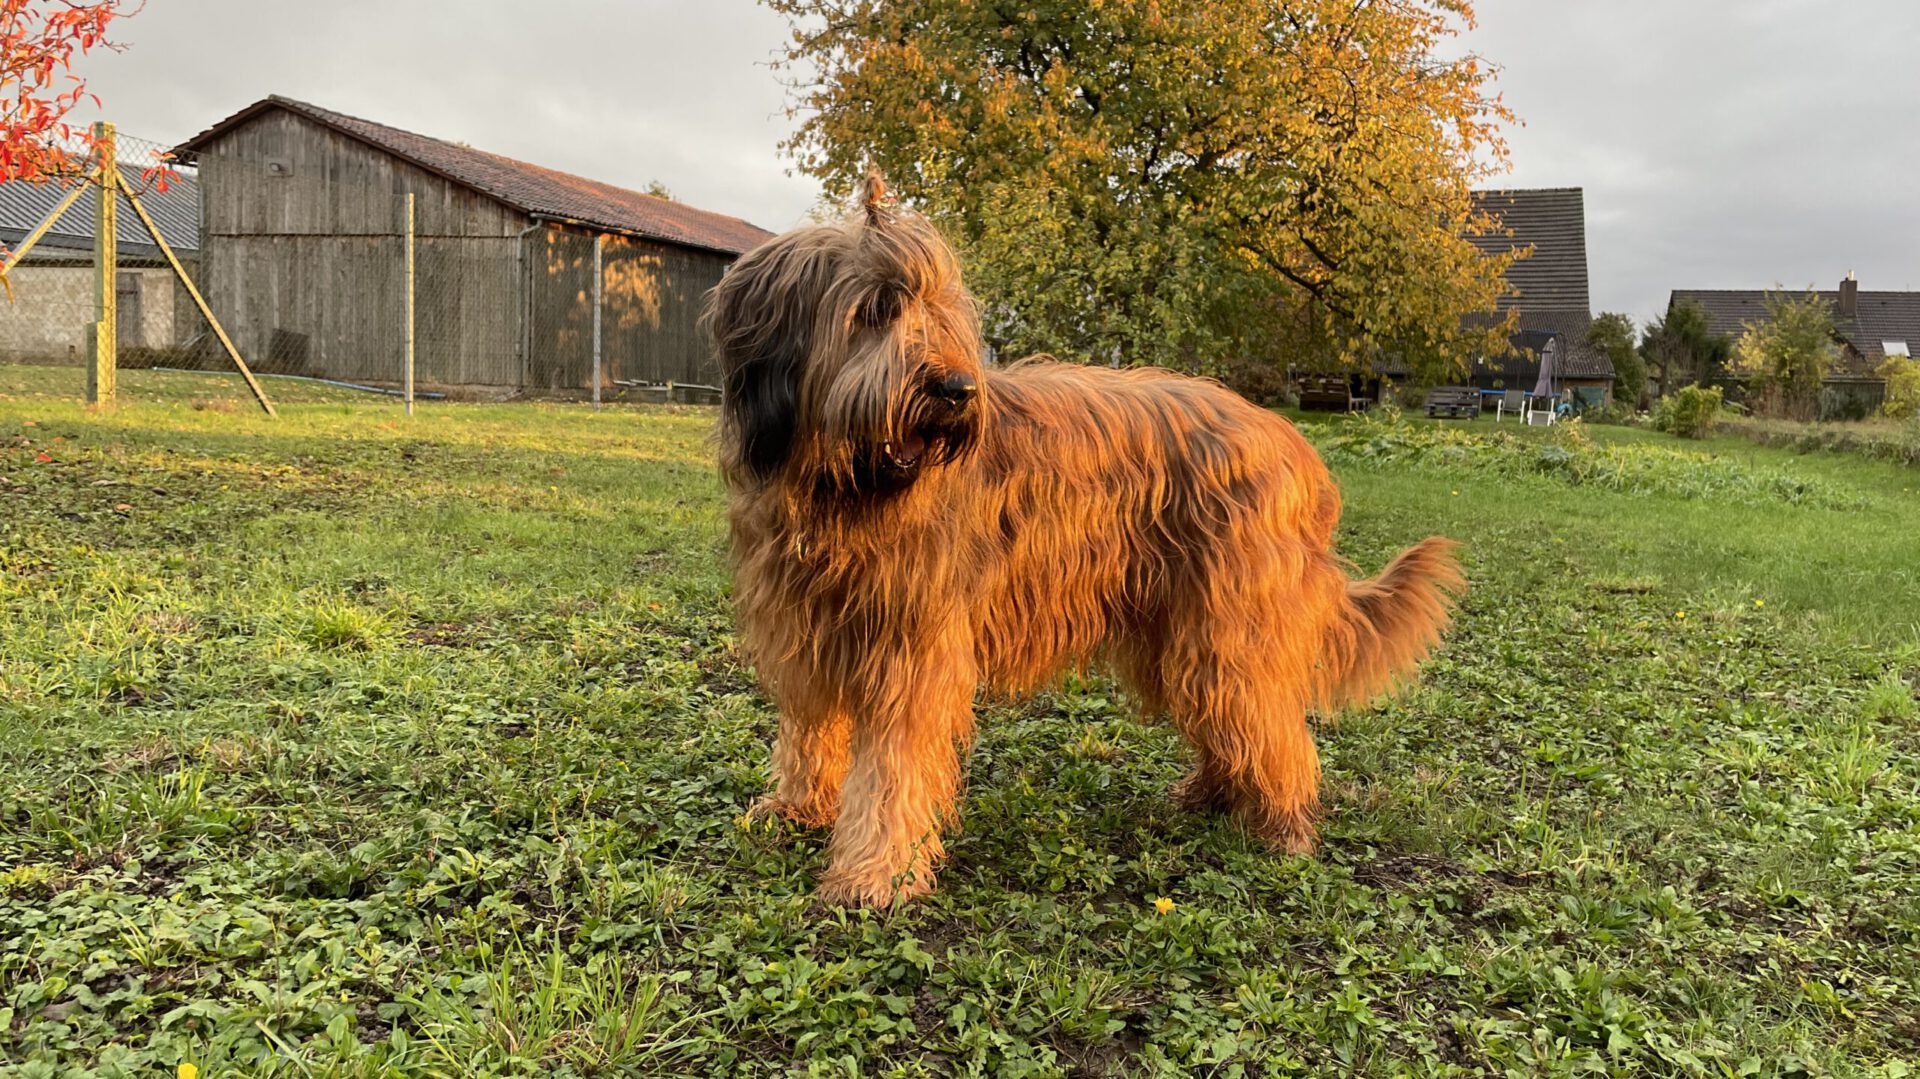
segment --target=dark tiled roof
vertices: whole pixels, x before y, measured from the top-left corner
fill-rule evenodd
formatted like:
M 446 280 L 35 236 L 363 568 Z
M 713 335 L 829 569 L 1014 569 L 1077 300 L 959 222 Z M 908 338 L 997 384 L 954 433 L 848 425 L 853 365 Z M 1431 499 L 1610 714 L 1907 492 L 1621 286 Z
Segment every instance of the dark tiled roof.
M 1884 341 L 1905 341 L 1910 353 L 1920 353 L 1920 291 L 1856 291 L 1855 316 L 1845 319 L 1838 314 L 1839 291 L 1823 290 L 1815 292 L 1834 312 L 1836 334 L 1857 353 L 1836 366 L 1834 374 L 1842 377 L 1867 378 L 1885 359 Z M 1736 340 L 1744 333 L 1746 324 L 1764 322 L 1767 316 L 1765 301 L 1768 295 L 1782 290 L 1686 290 L 1672 290 L 1669 311 L 1682 302 L 1693 302 L 1705 311 L 1710 333 Z
M 197 180 L 192 170 L 179 170 L 164 192 L 150 185 L 144 191 L 135 175 L 126 174 L 167 242 L 177 253 L 192 253 L 199 249 L 200 209 Z M 13 247 L 42 222 L 68 192 L 68 185 L 55 181 L 40 184 L 16 181 L 0 183 L 0 243 Z M 90 257 L 94 241 L 95 195 L 86 192 L 62 216 L 29 254 L 29 258 Z M 123 256 L 158 257 L 159 251 L 124 195 L 118 197 L 116 231 L 118 249 Z
M 735 218 L 347 115 L 275 95 L 247 107 L 181 144 L 181 152 L 202 150 L 230 130 L 271 109 L 284 109 L 403 159 L 423 169 L 480 192 L 522 212 L 572 219 L 593 227 L 729 254 L 740 254 L 771 238 L 772 233 Z
M 1486 358 L 1484 362 L 1510 379 L 1536 377 L 1539 370 L 1538 356 L 1549 340 L 1557 340 L 1558 375 L 1569 378 L 1612 379 L 1615 373 L 1609 356 L 1588 344 L 1586 337 L 1591 318 L 1585 311 L 1521 312 L 1514 333 L 1509 334 L 1511 351 L 1504 356 Z M 1493 316 L 1482 316 L 1490 322 Z M 1487 321 L 1473 320 L 1485 325 Z
M 1495 255 L 1532 247 L 1531 253 L 1508 268 L 1505 278 L 1514 293 L 1502 299 L 1499 309 L 1590 311 L 1589 286 L 1585 239 L 1583 190 L 1579 188 L 1489 190 L 1473 192 L 1474 209 L 1497 218 L 1500 225 L 1488 232 L 1468 237 L 1482 250 Z
M 1473 192 L 1474 211 L 1493 215 L 1499 222 L 1491 231 L 1468 238 L 1487 254 L 1528 253 L 1510 265 L 1504 276 L 1511 291 L 1497 303 L 1497 313 L 1517 313 L 1510 353 L 1483 361 L 1509 379 L 1533 379 L 1539 374 L 1539 354 L 1550 340 L 1557 340 L 1558 374 L 1566 378 L 1611 379 L 1614 373 L 1609 357 L 1586 344 L 1586 332 L 1591 319 L 1584 223 L 1584 196 L 1581 188 L 1487 190 Z M 1488 325 L 1494 315 L 1469 320 L 1469 324 Z

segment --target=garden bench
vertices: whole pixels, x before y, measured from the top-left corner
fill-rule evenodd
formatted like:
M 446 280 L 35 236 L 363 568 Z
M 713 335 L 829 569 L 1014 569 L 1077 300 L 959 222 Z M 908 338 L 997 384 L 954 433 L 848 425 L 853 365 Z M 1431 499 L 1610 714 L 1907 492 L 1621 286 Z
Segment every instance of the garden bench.
M 1425 411 L 1428 418 L 1456 418 L 1477 419 L 1481 411 L 1481 401 L 1479 392 L 1476 388 L 1468 386 L 1443 386 L 1430 389 L 1426 396 Z

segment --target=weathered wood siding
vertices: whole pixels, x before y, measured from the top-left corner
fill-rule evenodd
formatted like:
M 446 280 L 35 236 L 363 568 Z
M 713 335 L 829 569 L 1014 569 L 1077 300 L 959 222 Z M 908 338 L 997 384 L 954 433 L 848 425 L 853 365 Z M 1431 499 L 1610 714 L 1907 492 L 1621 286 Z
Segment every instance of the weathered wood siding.
M 523 214 L 292 113 L 275 110 L 227 134 L 206 149 L 199 162 L 203 207 L 202 288 L 245 356 L 265 371 L 364 381 L 399 382 L 403 376 L 405 340 L 405 194 L 415 194 L 416 374 L 425 384 L 518 386 L 523 378 L 518 232 L 528 224 Z
M 411 191 L 416 197 L 416 230 L 421 236 L 512 237 L 527 225 L 522 214 L 496 201 L 295 114 L 276 109 L 224 134 L 203 152 L 200 175 L 204 235 L 393 235 L 402 228 L 401 196 Z
M 603 253 L 602 368 L 603 390 L 619 380 L 716 385 L 718 376 L 697 323 L 705 298 L 732 260 L 726 256 L 609 234 Z M 554 226 L 527 238 L 531 314 L 530 384 L 541 389 L 588 389 L 592 383 L 593 239 L 589 233 Z
M 415 195 L 416 374 L 424 385 L 583 390 L 592 382 L 593 242 L 590 231 L 552 225 L 521 236 L 534 223 L 527 215 L 291 112 L 269 111 L 218 138 L 199 161 L 203 219 L 201 285 L 243 354 L 263 371 L 388 383 L 402 380 L 405 344 L 405 193 Z M 697 325 L 703 300 L 732 257 L 609 234 L 604 252 L 603 379 L 712 384 L 717 380 Z

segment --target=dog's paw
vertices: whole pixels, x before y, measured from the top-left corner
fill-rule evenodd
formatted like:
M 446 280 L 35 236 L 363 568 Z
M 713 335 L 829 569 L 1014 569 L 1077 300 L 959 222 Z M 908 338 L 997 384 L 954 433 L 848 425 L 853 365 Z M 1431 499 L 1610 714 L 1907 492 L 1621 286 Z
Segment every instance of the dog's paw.
M 1264 815 L 1242 821 L 1249 830 L 1275 851 L 1291 855 L 1310 856 L 1317 852 L 1319 841 L 1313 815 L 1309 813 L 1287 813 L 1268 816 Z
M 801 805 L 770 794 L 755 801 L 746 812 L 746 819 L 750 824 L 770 819 L 777 819 L 804 828 L 830 827 L 837 817 L 837 808 L 815 804 Z
M 1224 785 L 1197 768 L 1172 786 L 1168 795 L 1181 810 L 1198 813 L 1219 813 L 1229 808 L 1229 801 Z
M 830 870 L 821 880 L 816 895 L 821 902 L 833 906 L 885 909 L 931 893 L 935 887 L 931 869 L 921 869 L 897 877 L 892 875 L 879 876 L 838 873 Z

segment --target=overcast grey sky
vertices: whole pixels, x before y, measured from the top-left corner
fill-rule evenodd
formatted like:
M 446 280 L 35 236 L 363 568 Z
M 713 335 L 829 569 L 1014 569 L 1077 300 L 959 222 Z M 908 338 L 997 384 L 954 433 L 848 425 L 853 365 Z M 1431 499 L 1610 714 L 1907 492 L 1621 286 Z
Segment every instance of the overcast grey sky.
M 1669 288 L 1827 286 L 1854 269 L 1866 290 L 1920 287 L 1920 61 L 1920 0 L 1482 0 L 1479 27 L 1463 44 L 1501 66 L 1500 88 L 1525 125 L 1510 132 L 1513 186 L 1585 187 L 1593 305 L 1643 318 L 1663 310 Z M 88 57 L 82 69 L 123 131 L 171 142 L 271 92 L 629 187 L 659 179 L 683 200 L 779 230 L 799 222 L 817 197 L 812 181 L 792 175 L 776 144 L 789 129 L 782 88 L 765 63 L 784 39 L 784 23 L 749 0 L 154 0 L 118 34 L 128 51 Z

